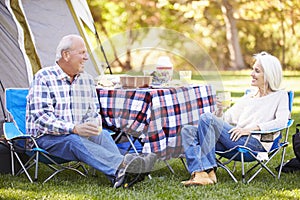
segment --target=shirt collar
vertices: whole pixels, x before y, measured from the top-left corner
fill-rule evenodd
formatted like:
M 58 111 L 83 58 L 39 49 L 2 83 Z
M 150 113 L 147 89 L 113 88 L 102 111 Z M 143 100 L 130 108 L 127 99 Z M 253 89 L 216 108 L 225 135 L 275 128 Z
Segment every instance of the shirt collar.
M 56 62 L 55 68 L 56 66 L 57 75 L 57 79 L 60 80 L 66 81 L 70 82 L 71 79 L 69 75 L 65 73 L 57 63 Z M 74 79 L 75 81 L 80 75 L 80 73 L 76 75 Z

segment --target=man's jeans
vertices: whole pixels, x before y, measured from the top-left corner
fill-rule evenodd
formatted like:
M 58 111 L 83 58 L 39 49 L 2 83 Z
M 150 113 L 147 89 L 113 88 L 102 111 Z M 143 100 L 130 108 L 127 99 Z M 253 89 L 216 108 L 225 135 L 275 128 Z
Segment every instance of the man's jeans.
M 80 136 L 76 134 L 56 135 L 44 135 L 37 139 L 37 142 L 40 147 L 46 150 L 51 154 L 55 156 L 63 158 L 67 160 L 74 161 L 81 161 L 98 170 L 110 177 L 114 177 L 117 170 L 123 160 L 123 156 L 120 152 L 110 134 L 107 130 L 103 129 L 103 130 L 99 136 L 93 136 L 88 138 Z
M 182 137 L 182 143 L 184 147 L 189 173 L 198 172 L 213 168 L 217 166 L 215 155 L 215 151 L 217 150 L 221 151 L 230 149 L 237 145 L 244 145 L 244 144 L 248 136 L 242 136 L 239 140 L 235 142 L 230 139 L 230 135 L 228 132 L 233 126 L 225 122 L 211 113 L 205 113 L 200 116 L 198 127 L 195 127 L 190 125 L 184 126 L 181 133 Z M 259 151 L 265 151 L 263 147 L 259 141 L 255 138 L 251 137 L 247 145 L 251 149 Z

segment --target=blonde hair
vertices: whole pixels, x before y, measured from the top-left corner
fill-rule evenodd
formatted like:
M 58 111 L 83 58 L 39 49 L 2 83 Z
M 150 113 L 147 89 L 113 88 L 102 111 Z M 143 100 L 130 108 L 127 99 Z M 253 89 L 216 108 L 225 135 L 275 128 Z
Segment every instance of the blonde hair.
M 264 79 L 265 81 L 269 86 L 272 91 L 276 91 L 280 89 L 281 83 L 283 78 L 282 71 L 282 67 L 280 62 L 277 57 L 271 55 L 264 51 L 260 53 L 254 55 L 254 57 L 261 65 L 264 71 Z

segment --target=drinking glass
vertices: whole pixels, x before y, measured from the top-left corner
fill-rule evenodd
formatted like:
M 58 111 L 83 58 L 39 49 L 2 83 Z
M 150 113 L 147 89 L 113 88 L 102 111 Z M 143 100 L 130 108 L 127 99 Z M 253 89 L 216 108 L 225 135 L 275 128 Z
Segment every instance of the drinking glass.
M 100 117 L 95 113 L 95 114 L 88 112 L 87 114 L 83 116 L 82 120 L 82 124 L 83 123 L 89 122 L 97 125 L 98 127 L 98 136 L 102 131 L 102 122 Z
M 190 82 L 191 80 L 192 75 L 192 71 L 179 71 L 179 76 L 181 81 Z
M 217 91 L 217 97 L 222 103 L 223 108 L 226 109 L 230 107 L 231 105 L 231 92 L 229 91 Z

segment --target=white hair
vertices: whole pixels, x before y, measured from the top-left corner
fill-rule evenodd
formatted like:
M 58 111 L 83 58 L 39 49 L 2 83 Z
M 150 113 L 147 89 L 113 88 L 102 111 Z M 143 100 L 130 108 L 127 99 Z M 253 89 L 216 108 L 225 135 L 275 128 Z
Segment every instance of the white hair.
M 254 55 L 254 57 L 261 65 L 264 71 L 264 79 L 266 83 L 268 83 L 269 86 L 272 91 L 276 91 L 280 89 L 280 87 L 282 80 L 282 67 L 279 60 L 274 56 L 263 51 L 264 52 L 259 53 Z
M 57 47 L 56 52 L 56 57 L 55 61 L 59 61 L 57 60 L 61 59 L 62 55 L 62 51 L 67 50 L 71 48 L 74 40 L 76 38 L 81 38 L 80 36 L 73 34 L 65 36 L 64 36 L 60 41 Z

